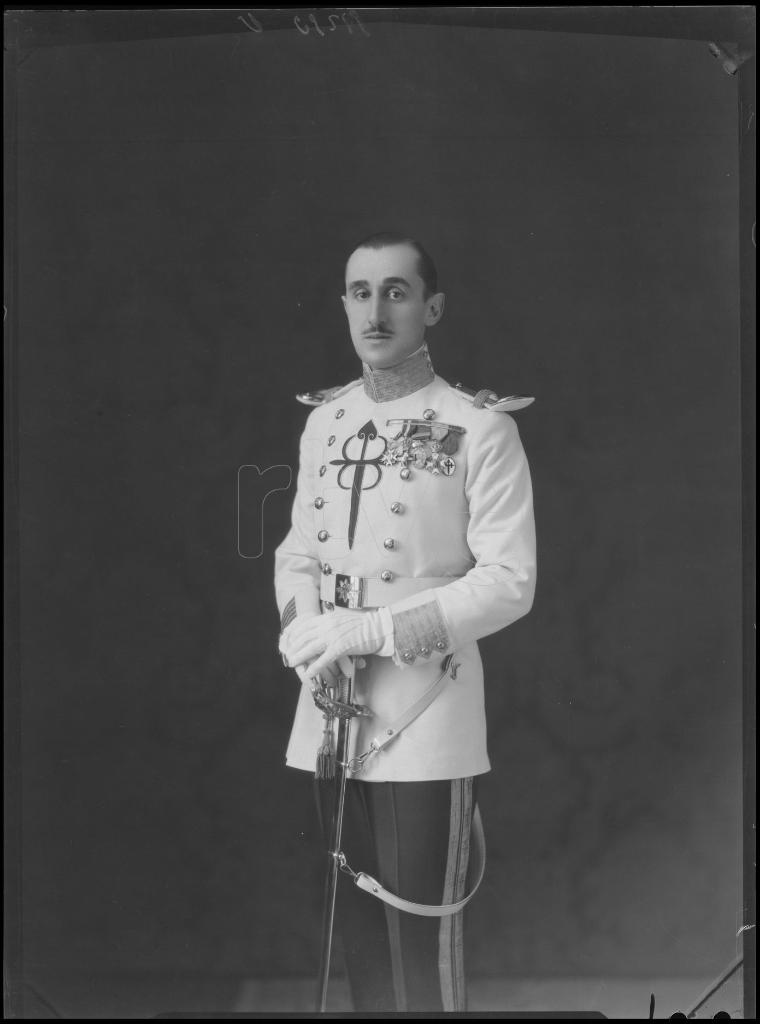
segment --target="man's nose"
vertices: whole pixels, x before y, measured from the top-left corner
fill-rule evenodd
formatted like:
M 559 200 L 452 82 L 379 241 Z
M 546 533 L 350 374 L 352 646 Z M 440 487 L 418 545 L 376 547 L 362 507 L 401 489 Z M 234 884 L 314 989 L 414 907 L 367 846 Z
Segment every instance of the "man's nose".
M 372 325 L 379 325 L 384 315 L 384 303 L 381 295 L 375 295 L 370 298 L 368 309 L 368 319 Z

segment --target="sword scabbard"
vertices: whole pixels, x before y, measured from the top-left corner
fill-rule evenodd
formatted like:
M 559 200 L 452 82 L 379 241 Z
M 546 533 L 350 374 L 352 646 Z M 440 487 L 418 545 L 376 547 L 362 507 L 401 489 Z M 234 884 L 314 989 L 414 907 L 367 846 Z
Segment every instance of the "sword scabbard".
M 322 1013 L 326 1012 L 335 909 L 335 903 L 341 850 L 343 817 L 345 802 L 345 792 L 348 773 L 348 757 L 352 715 L 338 717 L 335 778 L 331 780 L 325 780 L 321 783 L 334 786 L 329 832 L 321 949 L 317 999 L 317 1012 Z M 352 704 L 352 677 L 341 677 L 339 700 L 346 705 Z M 352 658 L 352 674 L 354 664 Z

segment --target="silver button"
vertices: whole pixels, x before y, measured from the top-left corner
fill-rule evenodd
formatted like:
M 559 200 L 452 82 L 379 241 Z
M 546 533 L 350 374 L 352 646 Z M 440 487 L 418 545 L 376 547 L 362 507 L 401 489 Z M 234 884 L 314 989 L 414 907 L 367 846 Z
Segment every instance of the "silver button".
M 435 415 L 435 410 L 429 408 L 423 411 L 423 418 L 426 420 L 430 420 L 434 419 Z
M 445 650 L 446 646 L 446 642 L 438 640 L 435 645 L 437 650 L 441 651 Z
M 402 660 L 407 662 L 411 662 L 415 659 L 415 655 L 410 651 L 405 651 L 402 655 Z
M 336 411 L 335 416 L 336 419 L 339 419 L 343 417 L 345 410 L 341 408 Z
M 428 647 L 424 646 L 419 649 L 419 654 L 424 657 L 428 657 L 430 654 L 430 650 Z
M 328 446 L 332 446 L 334 444 L 335 440 L 335 435 L 330 435 L 327 442 Z
M 326 563 L 322 565 L 321 570 L 324 575 L 330 575 L 332 572 L 332 567 Z
M 404 480 L 408 480 L 411 475 L 411 471 L 406 467 L 400 470 L 400 477 Z
M 319 475 L 322 476 L 326 473 L 327 469 L 326 465 L 322 465 L 319 470 Z
M 320 530 L 317 535 L 320 542 L 325 542 L 329 537 L 328 531 L 324 530 Z
M 321 497 L 317 497 L 314 501 L 314 507 L 317 509 L 321 509 L 324 505 L 324 499 Z
M 386 570 L 381 573 L 381 580 L 385 582 L 389 582 L 393 580 L 393 574 L 390 570 Z
M 395 540 L 389 537 L 384 540 L 384 546 L 387 550 L 391 550 L 395 548 Z
M 391 505 L 390 509 L 392 513 L 401 514 L 404 510 L 404 506 L 399 502 L 395 502 Z

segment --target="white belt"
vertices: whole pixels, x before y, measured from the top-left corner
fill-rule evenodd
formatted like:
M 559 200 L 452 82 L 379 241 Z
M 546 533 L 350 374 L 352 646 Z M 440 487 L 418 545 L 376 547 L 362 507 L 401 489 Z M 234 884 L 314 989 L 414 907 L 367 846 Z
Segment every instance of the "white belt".
M 339 608 L 357 609 L 382 607 L 427 589 L 441 587 L 453 582 L 460 577 L 394 577 L 389 580 L 378 577 L 364 577 L 336 572 L 321 576 L 320 593 L 321 599 Z

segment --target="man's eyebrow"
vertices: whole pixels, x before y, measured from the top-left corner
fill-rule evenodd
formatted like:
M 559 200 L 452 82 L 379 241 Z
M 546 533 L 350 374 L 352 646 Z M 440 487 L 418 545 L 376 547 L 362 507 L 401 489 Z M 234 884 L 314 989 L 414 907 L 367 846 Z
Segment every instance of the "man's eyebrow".
M 411 288 L 410 283 L 405 279 L 401 277 L 389 277 L 384 279 L 382 283 L 385 285 L 392 284 L 401 284 Z M 369 282 L 365 280 L 352 281 L 348 286 L 349 289 L 360 287 L 369 287 Z

